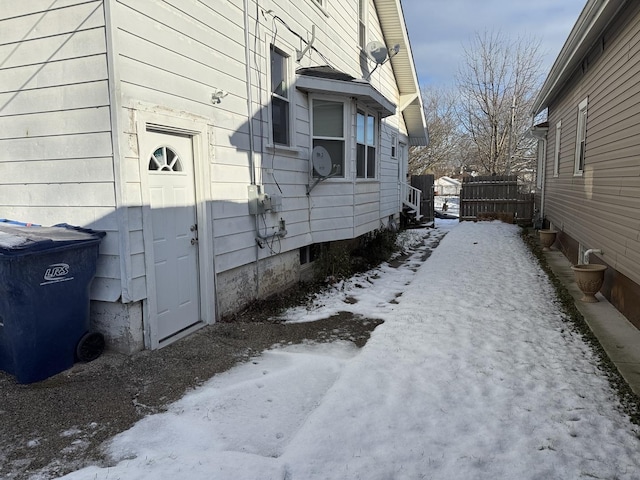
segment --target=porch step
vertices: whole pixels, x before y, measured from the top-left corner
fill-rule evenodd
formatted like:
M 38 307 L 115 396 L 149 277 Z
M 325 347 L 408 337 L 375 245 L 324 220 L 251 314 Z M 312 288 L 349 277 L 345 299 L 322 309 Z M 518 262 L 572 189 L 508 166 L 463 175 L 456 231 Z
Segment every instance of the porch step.
M 406 209 L 402 211 L 404 212 L 403 213 L 406 217 L 410 217 L 412 222 L 414 222 L 419 223 L 423 217 L 423 215 L 419 214 L 418 214 L 417 210 L 413 209 Z

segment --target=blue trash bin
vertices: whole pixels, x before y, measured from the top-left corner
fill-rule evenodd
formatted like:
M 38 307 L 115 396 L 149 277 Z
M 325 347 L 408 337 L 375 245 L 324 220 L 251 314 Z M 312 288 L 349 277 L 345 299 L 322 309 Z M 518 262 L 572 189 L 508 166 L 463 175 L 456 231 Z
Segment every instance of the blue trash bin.
M 0 369 L 14 375 L 19 383 L 31 383 L 43 380 L 71 367 L 77 359 L 89 361 L 100 355 L 104 347 L 104 338 L 99 334 L 89 332 L 89 288 L 96 271 L 99 243 L 106 233 L 63 224 L 50 227 L 32 227 L 0 223 Z
M 4 223 L 6 224 L 19 226 L 32 227 L 38 227 L 41 225 L 31 223 L 27 223 L 9 219 L 6 219 L 2 218 L 1 220 L 0 218 L 0 223 Z

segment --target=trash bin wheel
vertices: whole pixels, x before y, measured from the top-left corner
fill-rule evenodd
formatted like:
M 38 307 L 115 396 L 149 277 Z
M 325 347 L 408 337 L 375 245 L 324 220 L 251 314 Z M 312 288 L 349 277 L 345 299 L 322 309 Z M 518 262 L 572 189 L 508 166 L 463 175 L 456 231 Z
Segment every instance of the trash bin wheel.
M 76 356 L 79 361 L 86 362 L 90 362 L 98 358 L 103 353 L 105 346 L 104 336 L 100 333 L 96 332 L 88 332 L 81 338 L 76 347 Z

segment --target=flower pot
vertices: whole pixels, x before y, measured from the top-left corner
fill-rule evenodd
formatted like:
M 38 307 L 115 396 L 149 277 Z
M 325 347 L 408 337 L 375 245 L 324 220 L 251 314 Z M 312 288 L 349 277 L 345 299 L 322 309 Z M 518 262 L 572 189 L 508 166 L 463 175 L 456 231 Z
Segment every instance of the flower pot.
M 549 251 L 552 244 L 553 245 L 556 239 L 557 231 L 553 230 L 539 230 L 539 234 L 540 242 L 543 247 L 543 251 Z
M 580 264 L 571 267 L 575 275 L 576 282 L 583 294 L 581 301 L 588 303 L 595 303 L 599 300 L 594 296 L 601 288 L 604 278 L 604 273 L 607 267 L 605 265 L 595 264 Z

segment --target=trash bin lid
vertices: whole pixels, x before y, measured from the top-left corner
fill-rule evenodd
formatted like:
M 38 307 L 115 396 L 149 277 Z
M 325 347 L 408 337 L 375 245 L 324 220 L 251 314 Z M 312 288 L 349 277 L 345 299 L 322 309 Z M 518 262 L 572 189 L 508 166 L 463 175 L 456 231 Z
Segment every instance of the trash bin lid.
M 105 234 L 105 232 L 89 230 L 64 224 L 57 225 L 52 227 L 31 227 L 7 224 L 0 223 L 0 256 L 21 255 L 64 247 L 87 242 L 91 243 L 98 242 Z

